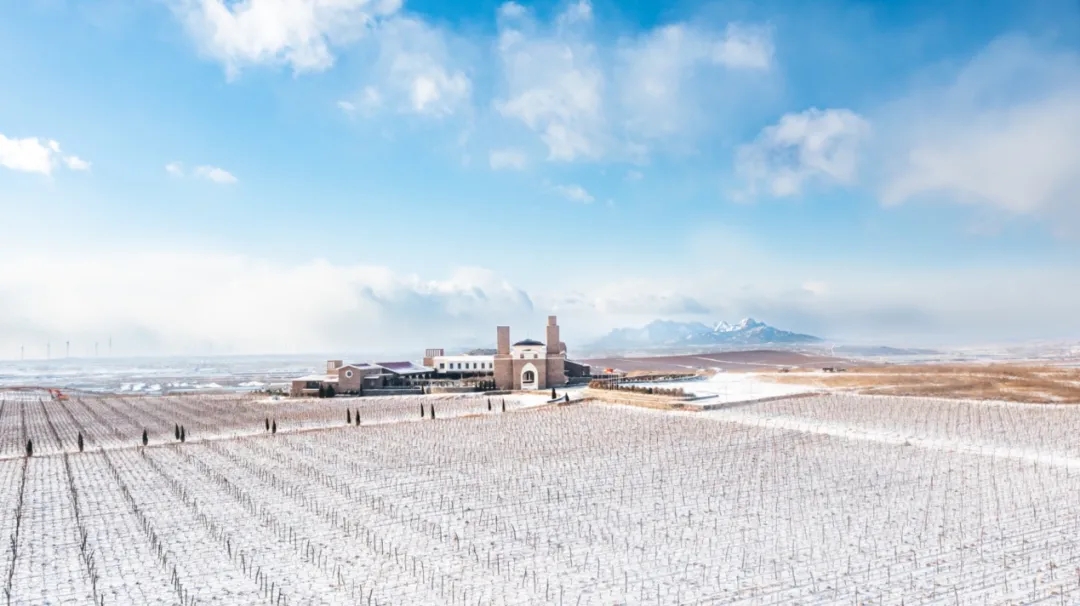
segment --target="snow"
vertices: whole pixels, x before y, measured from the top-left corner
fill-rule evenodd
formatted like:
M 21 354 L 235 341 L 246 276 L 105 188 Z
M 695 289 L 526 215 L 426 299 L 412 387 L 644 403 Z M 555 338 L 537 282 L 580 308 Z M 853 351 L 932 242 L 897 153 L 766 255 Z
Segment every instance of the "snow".
M 707 399 L 708 403 L 726 403 L 743 402 L 776 397 L 810 393 L 821 390 L 817 386 L 775 383 L 758 373 L 731 373 L 719 372 L 705 380 L 670 381 L 651 383 L 632 383 L 632 385 L 644 387 L 680 388 L 700 398 Z
M 1080 516 L 1072 505 L 1080 488 L 1080 417 L 1073 406 L 994 404 L 830 393 L 744 404 L 711 412 L 660 411 L 607 404 L 543 405 L 548 394 L 517 395 L 490 399 L 475 394 L 307 400 L 224 394 L 144 397 L 131 394 L 53 402 L 44 392 L 0 392 L 0 541 L 0 574 L 12 603 L 433 604 L 765 604 L 1080 603 Z M 700 382 L 704 389 L 734 389 L 738 375 Z M 184 425 L 188 439 L 182 445 L 173 438 L 174 425 Z M 26 438 L 34 441 L 34 457 L 23 457 Z M 277 421 L 278 434 L 265 431 L 266 419 Z M 85 453 L 76 447 L 79 432 L 85 437 Z M 140 446 L 144 428 L 151 446 Z

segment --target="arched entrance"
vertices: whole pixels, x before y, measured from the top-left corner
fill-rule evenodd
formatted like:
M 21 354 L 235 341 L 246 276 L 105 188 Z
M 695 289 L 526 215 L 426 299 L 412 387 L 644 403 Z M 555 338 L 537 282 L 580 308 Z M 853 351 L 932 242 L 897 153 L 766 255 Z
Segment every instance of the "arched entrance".
M 529 363 L 522 368 L 521 375 L 521 390 L 533 390 L 538 389 L 538 373 L 536 368 L 533 364 Z

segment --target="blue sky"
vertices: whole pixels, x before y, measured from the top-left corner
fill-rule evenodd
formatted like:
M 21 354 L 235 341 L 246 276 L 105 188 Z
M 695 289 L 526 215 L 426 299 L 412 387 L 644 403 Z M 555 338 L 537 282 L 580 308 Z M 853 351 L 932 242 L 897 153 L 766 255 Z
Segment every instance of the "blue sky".
M 488 340 L 496 322 L 539 333 L 546 313 L 559 313 L 570 342 L 658 318 L 711 321 L 752 315 L 775 325 L 843 340 L 931 345 L 1080 337 L 1080 246 L 1080 7 L 1074 2 L 607 2 L 481 3 L 381 0 L 29 0 L 0 7 L 0 212 L 0 358 L 71 339 L 76 354 L 112 336 L 125 353 L 374 351 Z

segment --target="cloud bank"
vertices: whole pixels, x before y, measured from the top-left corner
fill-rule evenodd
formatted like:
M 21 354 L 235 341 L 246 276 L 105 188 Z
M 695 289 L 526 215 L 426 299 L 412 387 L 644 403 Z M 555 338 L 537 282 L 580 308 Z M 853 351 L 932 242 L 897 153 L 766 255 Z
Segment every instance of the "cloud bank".
M 66 155 L 61 152 L 60 144 L 54 140 L 48 140 L 35 137 L 17 138 L 9 138 L 0 133 L 0 166 L 13 171 L 21 172 L 36 173 L 48 176 L 59 166 L 66 166 L 69 170 L 80 171 L 90 171 L 91 163 L 73 155 Z

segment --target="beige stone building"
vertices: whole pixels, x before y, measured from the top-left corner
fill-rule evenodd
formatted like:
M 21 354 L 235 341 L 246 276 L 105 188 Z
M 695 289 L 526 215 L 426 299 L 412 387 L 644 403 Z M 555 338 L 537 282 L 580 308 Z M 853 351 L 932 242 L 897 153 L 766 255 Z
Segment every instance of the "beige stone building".
M 565 373 L 566 345 L 560 340 L 559 329 L 556 316 L 549 316 L 546 331 L 547 344 L 528 339 L 511 344 L 509 326 L 497 326 L 497 348 L 494 357 L 494 375 L 497 388 L 509 390 L 538 390 L 565 385 L 568 381 Z
M 291 381 L 290 395 L 297 396 L 314 396 L 318 394 L 320 386 L 324 388 L 333 387 L 335 394 L 359 394 L 366 377 L 370 380 L 379 378 L 385 371 L 383 367 L 376 365 L 363 363 L 359 364 L 346 364 L 341 360 L 327 360 L 326 375 L 314 375 L 297 378 Z

